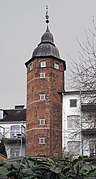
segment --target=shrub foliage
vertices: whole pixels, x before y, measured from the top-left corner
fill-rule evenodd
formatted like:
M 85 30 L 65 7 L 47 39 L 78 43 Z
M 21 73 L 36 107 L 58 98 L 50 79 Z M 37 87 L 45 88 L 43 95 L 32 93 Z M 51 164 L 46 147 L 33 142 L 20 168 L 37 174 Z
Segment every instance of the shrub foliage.
M 61 160 L 54 159 L 54 160 L 44 157 L 18 157 L 10 159 L 9 159 L 2 161 L 0 161 L 0 178 L 5 179 L 95 179 L 96 177 L 96 166 L 90 162 L 85 162 L 83 158 L 81 157 L 80 157 L 77 159 L 72 159 L 68 158 L 68 157 Z

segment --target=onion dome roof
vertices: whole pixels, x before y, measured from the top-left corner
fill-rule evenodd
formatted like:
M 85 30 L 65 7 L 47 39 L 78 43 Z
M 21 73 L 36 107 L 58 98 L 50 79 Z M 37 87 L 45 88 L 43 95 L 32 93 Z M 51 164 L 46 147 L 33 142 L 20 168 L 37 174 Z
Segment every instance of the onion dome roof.
M 60 58 L 59 51 L 58 50 L 54 43 L 54 39 L 52 34 L 50 32 L 48 26 L 47 27 L 46 32 L 42 35 L 41 39 L 41 43 L 37 46 L 33 52 L 32 57 L 32 58 L 39 57 L 53 56 L 53 57 L 61 59 Z

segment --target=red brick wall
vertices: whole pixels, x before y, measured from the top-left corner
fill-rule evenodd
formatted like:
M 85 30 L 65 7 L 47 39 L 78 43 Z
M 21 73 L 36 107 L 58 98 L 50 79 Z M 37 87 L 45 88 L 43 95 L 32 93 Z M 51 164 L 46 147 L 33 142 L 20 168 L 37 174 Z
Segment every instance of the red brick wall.
M 32 61 L 33 63 L 33 68 L 30 72 L 29 67 L 30 64 L 27 65 L 27 117 L 26 126 L 27 124 L 26 131 L 26 155 L 47 155 L 45 156 L 61 155 L 62 147 L 62 96 L 59 92 L 63 90 L 64 88 L 64 63 L 60 60 L 53 58 L 48 57 L 50 58 L 46 58 L 40 59 L 42 58 L 36 58 Z M 39 120 L 40 118 L 44 118 L 46 119 L 46 123 L 43 127 L 39 125 Z M 39 139 L 39 137 L 45 137 L 46 139 L 46 144 L 40 144 L 38 143 Z M 40 101 L 40 94 L 46 94 L 46 100 L 42 101 Z M 46 67 L 40 67 L 40 63 L 42 60 L 46 60 Z M 58 70 L 54 68 L 54 62 L 58 63 L 60 67 Z M 40 79 L 40 73 L 44 73 L 45 71 L 45 77 L 44 79 Z

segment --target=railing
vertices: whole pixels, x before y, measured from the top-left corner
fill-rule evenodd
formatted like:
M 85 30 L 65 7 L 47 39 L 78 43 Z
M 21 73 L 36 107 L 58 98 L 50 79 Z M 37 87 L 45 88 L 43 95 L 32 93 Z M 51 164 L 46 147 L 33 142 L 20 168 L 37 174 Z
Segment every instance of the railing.
M 16 139 L 25 138 L 25 134 L 23 133 L 18 133 L 20 132 L 16 133 L 10 132 L 10 139 Z
M 14 138 L 25 137 L 26 133 L 25 135 L 26 132 L 25 127 L 24 125 L 18 126 L 20 125 L 13 125 L 9 127 L 5 127 L 5 128 L 1 126 L 0 127 L 0 136 L 2 139 L 3 135 L 5 138 Z
M 22 141 L 22 143 L 25 143 L 26 138 L 25 134 L 19 133 L 11 133 L 11 131 L 9 137 L 8 135 L 4 137 L 4 139 L 5 143 L 9 143 L 20 142 Z

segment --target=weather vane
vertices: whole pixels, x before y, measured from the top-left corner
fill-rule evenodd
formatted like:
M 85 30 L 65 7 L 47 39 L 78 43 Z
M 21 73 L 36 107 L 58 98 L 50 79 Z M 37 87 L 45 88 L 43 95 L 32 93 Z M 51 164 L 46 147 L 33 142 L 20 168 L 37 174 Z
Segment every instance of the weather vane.
M 48 10 L 48 5 L 46 5 L 46 23 L 48 24 L 49 23 L 49 19 Z

